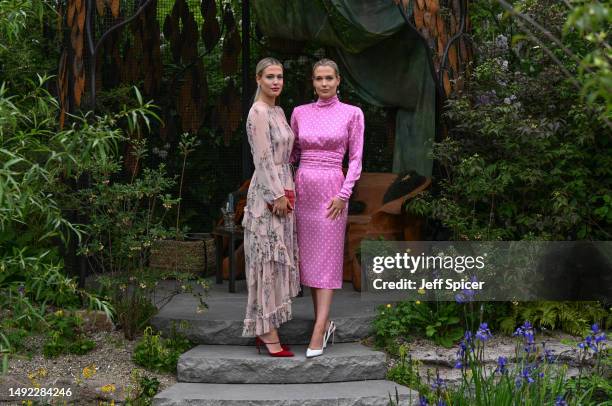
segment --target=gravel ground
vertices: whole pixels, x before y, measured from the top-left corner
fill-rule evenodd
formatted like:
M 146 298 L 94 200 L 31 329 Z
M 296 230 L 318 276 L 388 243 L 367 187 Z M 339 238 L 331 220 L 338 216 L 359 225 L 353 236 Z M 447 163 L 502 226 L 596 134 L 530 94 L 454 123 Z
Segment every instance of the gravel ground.
M 91 333 L 87 336 L 96 343 L 96 348 L 84 355 L 66 355 L 48 359 L 42 355 L 43 336 L 29 337 L 24 344 L 28 354 L 37 354 L 30 357 L 23 355 L 10 358 L 8 374 L 0 379 L 0 405 L 22 404 L 22 401 L 10 396 L 10 388 L 19 387 L 32 387 L 39 383 L 41 388 L 58 388 L 70 386 L 74 395 L 68 400 L 68 404 L 89 405 L 100 405 L 100 400 L 113 401 L 119 405 L 129 392 L 135 393 L 135 374 L 156 378 L 160 381 L 159 391 L 163 390 L 176 383 L 176 374 L 157 373 L 146 370 L 136 365 L 131 358 L 136 341 L 125 340 L 121 331 Z M 65 404 L 57 400 L 51 404 Z

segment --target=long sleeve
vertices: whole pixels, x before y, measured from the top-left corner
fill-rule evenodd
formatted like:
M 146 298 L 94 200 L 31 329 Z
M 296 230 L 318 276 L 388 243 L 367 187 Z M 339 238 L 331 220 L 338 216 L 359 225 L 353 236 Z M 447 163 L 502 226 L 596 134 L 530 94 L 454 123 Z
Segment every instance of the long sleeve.
M 278 167 L 275 163 L 272 149 L 269 118 L 268 112 L 259 107 L 254 106 L 249 113 L 248 122 L 248 133 L 252 151 L 255 169 L 259 182 L 269 189 L 275 199 L 284 196 L 284 189 L 278 173 Z
M 356 181 L 360 178 L 362 167 L 362 160 L 364 137 L 364 118 L 362 110 L 357 107 L 355 113 L 348 130 L 349 139 L 348 141 L 349 163 L 349 167 L 342 187 L 337 197 L 345 201 L 349 200 Z
M 289 161 L 291 164 L 295 164 L 299 162 L 300 157 L 301 153 L 301 150 L 299 142 L 299 128 L 297 118 L 296 109 L 294 109 L 291 116 L 290 123 L 292 129 L 295 137 L 294 139 L 293 148 L 290 157 Z

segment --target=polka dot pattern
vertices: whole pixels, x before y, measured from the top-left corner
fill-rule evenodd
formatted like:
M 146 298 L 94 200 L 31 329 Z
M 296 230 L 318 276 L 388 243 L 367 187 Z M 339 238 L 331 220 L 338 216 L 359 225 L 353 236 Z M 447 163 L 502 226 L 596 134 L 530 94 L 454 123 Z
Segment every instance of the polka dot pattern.
M 299 162 L 299 168 L 295 177 L 296 193 L 295 211 L 300 259 L 300 277 L 302 285 L 317 288 L 340 289 L 342 284 L 344 244 L 348 209 L 335 221 L 327 217 L 327 207 L 335 196 L 348 201 L 355 183 L 360 178 L 362 158 L 364 123 L 362 110 L 357 107 L 342 103 L 335 97 L 328 100 L 320 100 L 314 103 L 297 107 L 291 116 L 291 125 L 296 136 L 292 157 L 293 162 Z M 349 168 L 345 179 L 342 170 L 342 162 L 347 150 L 349 155 Z

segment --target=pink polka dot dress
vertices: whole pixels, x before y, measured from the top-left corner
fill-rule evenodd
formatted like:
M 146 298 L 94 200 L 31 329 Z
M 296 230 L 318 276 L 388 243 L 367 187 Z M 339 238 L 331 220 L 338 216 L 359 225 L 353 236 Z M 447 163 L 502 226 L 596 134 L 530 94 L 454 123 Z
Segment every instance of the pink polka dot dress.
M 315 102 L 295 108 L 291 118 L 291 126 L 296 136 L 292 153 L 291 161 L 300 164 L 295 178 L 296 196 L 295 211 L 300 259 L 300 279 L 302 285 L 317 288 L 338 289 L 342 287 L 344 245 L 349 200 L 355 183 L 361 176 L 364 124 L 363 114 L 360 108 L 340 102 L 336 96 L 330 99 Z M 335 196 L 347 202 L 347 206 L 341 215 L 335 220 L 326 217 L 328 205 Z M 342 169 L 343 158 L 348 150 L 349 168 L 345 179 Z

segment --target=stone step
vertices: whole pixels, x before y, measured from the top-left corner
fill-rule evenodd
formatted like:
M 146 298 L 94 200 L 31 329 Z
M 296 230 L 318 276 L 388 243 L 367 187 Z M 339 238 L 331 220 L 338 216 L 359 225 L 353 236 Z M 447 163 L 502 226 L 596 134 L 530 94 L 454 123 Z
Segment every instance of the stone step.
M 181 294 L 174 297 L 151 321 L 154 327 L 166 333 L 170 332 L 173 324 L 178 326 L 180 321 L 187 321 L 188 327 L 180 330 L 190 339 L 199 344 L 250 345 L 254 345 L 254 339 L 242 337 L 243 323 L 246 305 L 246 292 L 231 294 L 224 291 L 225 285 L 213 285 L 210 294 L 205 300 L 210 309 L 200 313 L 197 312 L 197 301 L 191 294 Z M 347 287 L 335 292 L 330 316 L 337 324 L 336 342 L 354 342 L 364 338 L 371 334 L 373 321 L 376 313 L 376 306 L 385 302 L 362 300 L 360 294 Z M 313 316 L 312 301 L 310 297 L 294 297 L 292 307 L 293 319 L 282 325 L 279 331 L 282 341 L 291 344 L 308 344 L 313 326 Z
M 292 346 L 291 350 L 295 353 L 295 357 L 285 358 L 276 358 L 268 356 L 263 347 L 261 355 L 257 353 L 255 347 L 245 346 L 201 345 L 181 355 L 176 368 L 179 382 L 273 384 L 307 383 L 352 381 L 384 379 L 386 375 L 386 356 L 384 352 L 374 350 L 358 343 L 329 343 L 324 355 L 309 359 L 305 357 L 306 346 Z
M 185 405 L 194 406 L 273 406 L 277 405 L 288 406 L 388 406 L 390 397 L 395 401 L 396 389 L 402 406 L 418 405 L 418 393 L 414 391 L 390 381 L 382 380 L 372 380 L 370 381 L 361 381 L 326 383 L 286 384 L 225 384 L 203 383 L 179 383 L 156 395 L 153 401 L 153 406 L 181 406 Z

